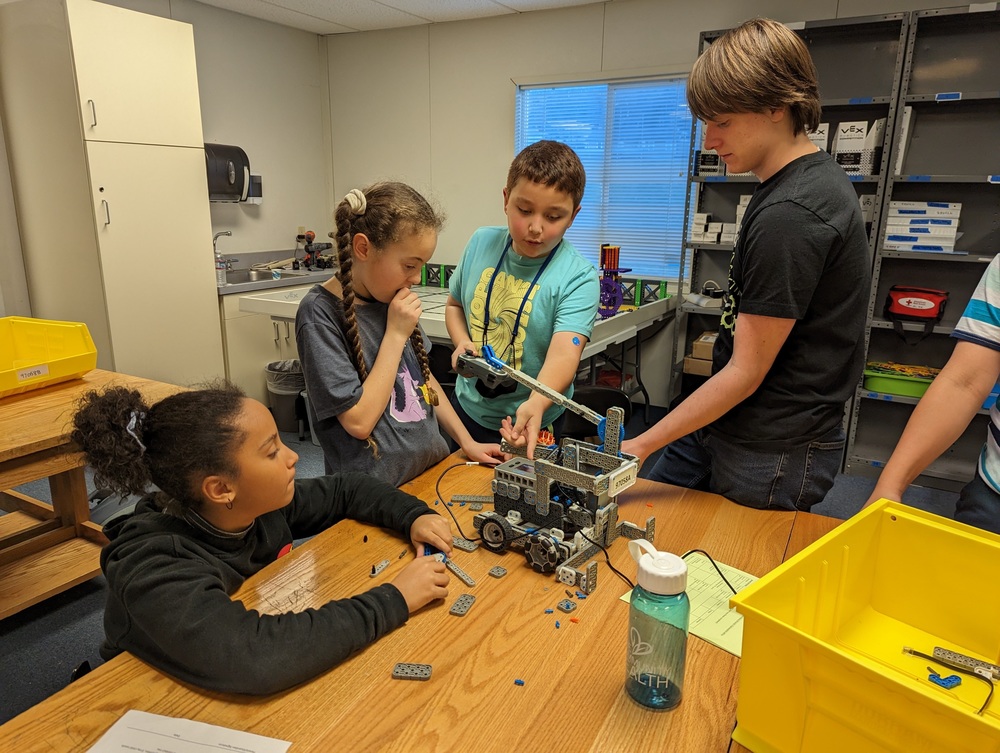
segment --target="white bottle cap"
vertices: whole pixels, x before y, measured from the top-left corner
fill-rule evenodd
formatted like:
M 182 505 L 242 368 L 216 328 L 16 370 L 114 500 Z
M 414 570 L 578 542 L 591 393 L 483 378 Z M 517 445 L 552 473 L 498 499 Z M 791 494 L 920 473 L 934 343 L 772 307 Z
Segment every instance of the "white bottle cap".
M 629 541 L 629 552 L 638 564 L 638 585 L 647 591 L 661 595 L 675 595 L 686 591 L 687 573 L 686 561 L 673 553 L 657 551 L 645 538 Z

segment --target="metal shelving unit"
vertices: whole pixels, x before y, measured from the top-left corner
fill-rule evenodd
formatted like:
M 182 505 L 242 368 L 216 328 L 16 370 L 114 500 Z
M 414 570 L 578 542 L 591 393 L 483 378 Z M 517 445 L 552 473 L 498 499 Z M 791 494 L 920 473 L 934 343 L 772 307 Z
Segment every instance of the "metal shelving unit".
M 873 247 L 881 216 L 892 152 L 888 139 L 896 132 L 897 101 L 910 18 L 909 12 L 788 24 L 806 41 L 817 69 L 823 108 L 821 122 L 828 123 L 831 134 L 841 122 L 887 118 L 882 152 L 873 175 L 849 175 L 859 195 L 874 195 L 874 212 L 869 234 Z M 685 224 L 689 236 L 694 212 L 710 212 L 714 221 L 734 222 L 740 194 L 751 193 L 758 182 L 755 177 L 695 175 L 695 153 L 700 146 L 696 122 L 692 127 L 692 153 L 689 162 L 689 191 L 685 209 Z M 711 244 L 686 242 L 682 249 L 679 288 L 681 293 L 700 292 L 706 281 L 713 280 L 726 287 L 733 244 Z M 672 353 L 673 379 L 682 377 L 683 356 L 689 342 L 705 331 L 718 329 L 722 311 L 685 302 L 679 308 Z M 700 33 L 699 55 L 726 31 L 715 30 Z
M 1000 153 L 995 144 L 1000 128 L 1000 12 L 995 3 L 913 12 L 909 17 L 909 28 L 892 140 L 894 166 L 900 165 L 899 174 L 889 174 L 885 180 L 884 205 L 891 200 L 962 202 L 956 254 L 891 251 L 880 248 L 888 220 L 883 212 L 874 241 L 875 254 L 866 339 L 867 359 L 942 367 L 955 345 L 950 336 L 988 263 L 1000 249 Z M 875 477 L 893 450 L 917 400 L 859 389 L 852 407 L 845 472 Z M 944 289 L 951 293 L 944 318 L 928 337 L 913 346 L 902 341 L 881 314 L 888 289 L 896 283 Z M 921 485 L 954 490 L 971 480 L 988 425 L 988 412 L 983 409 L 958 441 L 916 481 Z M 902 134 L 905 107 L 911 107 L 907 139 Z M 904 330 L 921 331 L 922 326 L 904 325 Z

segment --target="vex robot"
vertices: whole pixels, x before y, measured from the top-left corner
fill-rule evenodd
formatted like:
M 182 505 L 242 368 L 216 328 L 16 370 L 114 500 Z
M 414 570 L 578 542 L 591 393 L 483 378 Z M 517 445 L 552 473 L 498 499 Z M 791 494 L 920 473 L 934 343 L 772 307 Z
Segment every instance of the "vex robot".
M 539 573 L 554 573 L 559 581 L 589 594 L 597 587 L 597 561 L 591 562 L 581 569 L 600 548 L 609 546 L 617 537 L 654 539 L 655 517 L 648 518 L 644 529 L 632 523 L 618 520 L 618 506 L 613 498 L 634 484 L 638 470 L 638 458 L 619 452 L 624 433 L 622 408 L 612 406 L 605 417 L 567 398 L 498 359 L 490 346 L 483 346 L 481 357 L 460 354 L 456 368 L 460 375 L 481 380 L 489 389 L 520 383 L 595 424 L 600 446 L 566 437 L 560 445 L 536 446 L 534 460 L 526 458 L 526 448 L 502 444 L 503 451 L 517 456 L 496 467 L 492 487 L 494 511 L 477 514 L 473 521 L 485 548 L 498 554 L 510 549 L 522 551 L 529 565 Z

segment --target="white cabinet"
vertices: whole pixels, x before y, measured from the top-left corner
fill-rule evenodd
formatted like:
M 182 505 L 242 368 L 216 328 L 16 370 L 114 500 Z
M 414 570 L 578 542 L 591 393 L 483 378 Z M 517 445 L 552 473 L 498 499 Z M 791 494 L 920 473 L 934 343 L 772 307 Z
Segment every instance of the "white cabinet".
M 131 374 L 170 375 L 170 381 L 187 385 L 221 375 L 221 334 L 218 327 L 217 289 L 204 234 L 211 232 L 203 151 L 151 145 L 89 142 L 86 149 L 92 182 L 91 190 L 101 257 L 106 306 L 116 370 Z M 141 191 L 135 189 L 151 173 L 158 177 Z
M 240 301 L 254 292 L 242 295 L 234 294 L 221 297 L 221 312 L 224 328 L 227 379 L 238 385 L 251 397 L 268 404 L 264 369 L 269 362 L 298 358 L 293 320 L 274 320 L 267 314 L 245 312 L 240 309 Z M 313 285 L 282 288 L 285 292 L 308 291 Z
M 225 374 L 211 239 L 212 235 L 194 60 L 193 33 L 190 25 L 86 0 L 23 0 L 0 5 L 0 94 L 32 315 L 41 318 L 86 322 L 98 348 L 98 367 L 185 385 Z
M 72 50 L 84 137 L 89 140 L 142 143 L 203 148 L 203 141 L 193 38 L 190 26 L 149 15 L 132 12 L 91 0 L 67 0 L 66 6 L 72 38 Z

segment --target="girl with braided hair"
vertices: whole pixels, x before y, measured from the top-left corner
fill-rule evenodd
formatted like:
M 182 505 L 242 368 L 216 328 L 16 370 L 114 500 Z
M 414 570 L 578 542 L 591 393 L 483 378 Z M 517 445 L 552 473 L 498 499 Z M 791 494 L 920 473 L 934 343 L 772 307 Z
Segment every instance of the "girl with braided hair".
M 447 456 L 450 450 L 439 424 L 472 461 L 494 464 L 503 458 L 498 445 L 475 442 L 459 418 L 429 368 L 427 353 L 430 344 L 418 323 L 421 312 L 420 299 L 409 287 L 420 283 L 422 266 L 431 259 L 443 221 L 422 195 L 406 184 L 381 181 L 362 190 L 354 189 L 334 209 L 339 268 L 336 276 L 312 289 L 300 303 L 296 319 L 296 337 L 316 435 L 324 452 L 326 471 L 359 470 L 397 485 L 407 482 Z
M 81 446 L 99 484 L 122 494 L 144 494 L 152 484 L 159 490 L 140 499 L 133 513 L 116 517 L 104 527 L 109 543 L 102 549 L 100 563 L 109 584 L 101 656 L 107 660 L 125 651 L 180 680 L 213 691 L 259 695 L 275 693 L 313 678 L 406 622 L 410 614 L 434 600 L 447 596 L 448 575 L 443 565 L 427 554 L 426 544 L 450 554 L 452 537 L 449 523 L 420 500 L 367 475 L 350 473 L 296 480 L 297 454 L 282 443 L 271 413 L 258 401 L 246 398 L 238 388 L 223 383 L 204 389 L 183 391 L 150 405 L 138 391 L 119 386 L 85 395 L 74 417 L 73 440 Z M 412 542 L 419 555 L 392 579 L 357 595 L 298 612 L 262 614 L 230 598 L 246 579 L 291 550 L 294 539 L 315 535 L 346 517 L 397 531 Z

